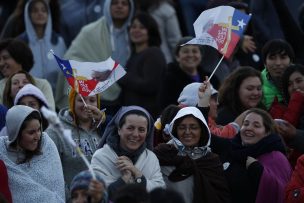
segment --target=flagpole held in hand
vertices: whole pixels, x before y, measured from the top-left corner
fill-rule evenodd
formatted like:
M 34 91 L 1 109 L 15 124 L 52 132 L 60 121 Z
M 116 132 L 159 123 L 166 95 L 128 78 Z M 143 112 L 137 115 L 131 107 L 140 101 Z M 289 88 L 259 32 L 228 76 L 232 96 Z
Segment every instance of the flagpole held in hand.
M 220 60 L 213 71 L 209 77 L 210 78 L 206 81 L 209 82 L 216 71 L 220 64 L 224 58 L 224 56 L 223 54 Z
M 65 129 L 59 119 L 56 113 L 48 109 L 43 106 L 41 109 L 41 111 L 44 117 L 45 117 L 51 126 L 52 124 L 55 130 L 58 134 L 63 135 L 64 139 L 71 145 L 75 148 L 76 151 L 82 159 L 92 175 L 93 179 L 97 180 L 96 179 L 96 176 L 88 160 L 85 156 L 80 148 L 75 142 L 72 138 L 70 129 Z
M 85 107 L 87 107 L 87 105 L 82 95 L 78 93 L 81 99 L 84 104 Z M 95 123 L 96 122 L 94 118 L 92 118 L 93 122 Z

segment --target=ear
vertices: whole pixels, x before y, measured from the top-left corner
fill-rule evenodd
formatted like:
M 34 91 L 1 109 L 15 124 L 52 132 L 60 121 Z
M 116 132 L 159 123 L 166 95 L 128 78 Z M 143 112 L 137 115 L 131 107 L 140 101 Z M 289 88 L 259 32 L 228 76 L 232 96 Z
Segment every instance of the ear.
M 117 132 L 118 130 L 118 135 L 121 136 L 121 128 L 118 128 Z
M 178 63 L 180 63 L 180 58 L 178 54 L 174 56 L 176 57 L 175 58 Z

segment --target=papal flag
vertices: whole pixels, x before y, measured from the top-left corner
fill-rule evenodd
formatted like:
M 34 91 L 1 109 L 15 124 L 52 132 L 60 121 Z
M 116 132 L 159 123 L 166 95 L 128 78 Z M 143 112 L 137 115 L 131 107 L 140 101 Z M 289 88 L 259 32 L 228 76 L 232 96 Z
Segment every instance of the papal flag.
M 251 17 L 251 16 L 244 13 L 230 6 L 221 6 L 214 8 L 203 11 L 194 23 L 195 38 L 184 44 L 195 44 L 208 45 L 213 47 L 216 49 L 227 58 L 229 58 L 233 52 L 247 25 Z
M 107 60 L 99 62 L 80 62 L 72 60 L 65 60 L 60 58 L 53 53 L 54 56 L 59 66 L 71 87 L 75 89 L 77 92 L 83 96 L 91 96 L 96 94 L 101 93 L 126 74 L 126 72 L 123 67 L 116 62 L 110 57 Z

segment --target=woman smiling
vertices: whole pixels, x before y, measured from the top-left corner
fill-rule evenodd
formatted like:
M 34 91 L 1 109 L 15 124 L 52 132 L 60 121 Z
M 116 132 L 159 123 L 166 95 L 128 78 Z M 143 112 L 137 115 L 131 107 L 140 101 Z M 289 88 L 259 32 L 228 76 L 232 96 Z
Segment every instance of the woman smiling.
M 265 111 L 257 108 L 253 108 L 248 110 L 243 121 L 240 132 L 236 137 L 230 140 L 228 139 L 222 139 L 216 136 L 212 137 L 212 150 L 219 155 L 222 161 L 231 192 L 231 202 L 237 203 L 241 203 L 245 202 L 250 203 L 255 203 L 270 202 L 283 203 L 284 193 L 285 187 L 291 176 L 292 169 L 285 155 L 286 151 L 285 147 L 280 137 L 276 132 L 274 122 L 270 115 Z
M 205 119 L 200 110 L 194 107 L 186 107 L 179 110 L 179 111 L 170 124 L 169 130 L 171 135 L 175 137 L 166 144 L 159 144 L 154 151 L 160 162 L 161 170 L 168 188 L 178 191 L 183 197 L 186 203 L 197 203 L 201 202 L 210 203 L 222 203 L 229 202 L 229 190 L 224 175 L 223 168 L 218 156 L 210 151 L 212 150 L 209 148 L 211 135 Z
M 5 129 L 2 130 L 0 136 L 0 159 L 3 160 L 7 168 L 9 179 L 9 186 L 12 193 L 13 202 L 65 202 L 63 174 L 60 159 L 55 145 L 48 135 L 42 132 L 40 112 L 30 107 L 21 105 L 17 105 L 9 109 L 6 116 L 6 124 Z
M 113 195 L 118 189 L 127 184 L 140 184 L 149 191 L 157 187 L 164 187 L 165 185 L 160 170 L 159 163 L 156 156 L 150 150 L 152 146 L 153 126 L 153 121 L 149 113 L 144 109 L 138 106 L 129 106 L 121 108 L 109 123 L 104 133 L 101 144 L 104 144 L 103 148 L 96 151 L 92 158 L 91 164 L 94 171 L 104 179 L 108 188 L 109 198 L 113 200 Z

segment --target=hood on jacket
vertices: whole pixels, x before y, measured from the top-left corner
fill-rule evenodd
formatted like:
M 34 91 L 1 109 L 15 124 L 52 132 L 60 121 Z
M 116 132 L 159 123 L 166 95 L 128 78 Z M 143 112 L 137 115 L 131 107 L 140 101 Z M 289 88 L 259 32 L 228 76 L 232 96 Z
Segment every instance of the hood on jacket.
M 112 51 L 112 58 L 117 61 L 123 66 L 125 66 L 128 59 L 131 53 L 130 45 L 129 41 L 128 28 L 130 24 L 133 17 L 135 11 L 134 4 L 133 0 L 128 0 L 129 2 L 129 15 L 127 19 L 124 23 L 122 27 L 118 28 L 114 28 L 113 21 L 110 9 L 112 0 L 106 0 L 104 6 L 104 17 L 106 21 L 110 34 L 110 40 Z
M 38 38 L 33 25 L 31 19 L 30 19 L 29 6 L 32 2 L 32 0 L 29 0 L 26 4 L 25 6 L 24 15 L 25 26 L 27 35 L 29 39 L 29 42 L 33 43 L 34 42 L 37 40 L 38 40 Z M 52 29 L 52 25 L 51 12 L 48 3 L 47 4 L 44 0 L 45 5 L 47 6 L 48 16 L 43 38 L 47 41 L 51 41 Z
M 177 136 L 173 134 L 174 132 L 173 133 L 174 126 L 176 121 L 181 118 L 189 115 L 192 116 L 193 116 L 199 120 L 200 121 L 201 121 L 202 126 L 205 127 L 206 131 L 204 132 L 207 132 L 208 140 L 206 144 L 207 145 L 201 146 L 198 147 L 208 148 L 210 144 L 211 138 L 211 134 L 209 128 L 205 119 L 203 115 L 199 109 L 195 107 L 185 107 L 178 111 L 178 112 L 174 118 L 169 125 L 169 130 L 170 134 L 177 138 Z
M 177 101 L 180 104 L 187 106 L 195 106 L 198 104 L 199 100 L 198 94 L 199 88 L 202 83 L 196 82 L 189 84 L 186 86 L 184 88 L 180 94 L 180 95 Z M 211 96 L 219 93 L 218 92 L 216 89 L 215 90 L 211 84 Z
M 17 105 L 21 99 L 25 96 L 32 96 L 39 100 L 45 107 L 49 108 L 49 106 L 47 100 L 45 96 L 40 89 L 35 86 L 31 84 L 27 84 L 19 90 L 16 96 L 15 95 L 14 105 Z
M 17 105 L 12 107 L 8 110 L 8 111 L 6 115 L 6 128 L 8 136 L 9 142 L 9 144 L 14 142 L 17 138 L 19 134 L 20 130 L 21 127 L 24 121 L 27 117 L 29 115 L 33 112 L 35 111 L 39 113 L 40 112 L 30 107 L 22 105 Z
M 104 8 L 103 12 L 106 19 L 107 23 L 109 27 L 113 27 L 113 20 L 111 14 L 111 4 L 112 0 L 105 0 L 104 7 Z M 123 26 L 119 29 L 122 30 L 127 30 L 133 17 L 135 11 L 134 4 L 133 0 L 128 0 L 129 2 L 129 15 Z

